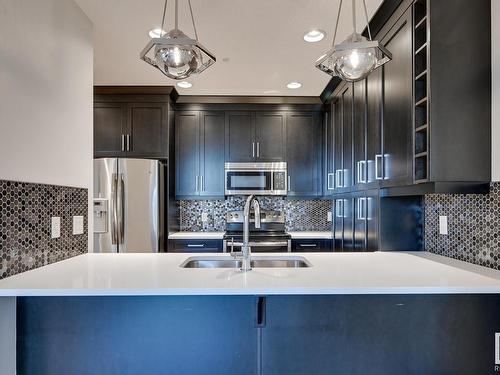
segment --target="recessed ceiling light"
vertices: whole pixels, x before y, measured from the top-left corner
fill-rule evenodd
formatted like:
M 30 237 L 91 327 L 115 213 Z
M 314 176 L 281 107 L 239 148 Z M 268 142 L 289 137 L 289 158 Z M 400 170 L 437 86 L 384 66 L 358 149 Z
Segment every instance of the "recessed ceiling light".
M 313 29 L 304 34 L 303 39 L 307 42 L 318 42 L 325 38 L 326 33 L 322 30 L 318 29 Z
M 297 89 L 303 86 L 302 85 L 300 82 L 291 82 L 286 85 L 288 87 L 286 88 L 293 89 Z
M 165 35 L 166 35 L 167 32 L 159 28 L 156 28 L 151 30 L 150 29 L 149 34 L 150 38 L 159 38 Z
M 177 83 L 177 86 L 181 88 L 190 88 L 192 87 L 192 83 L 186 81 L 182 81 Z

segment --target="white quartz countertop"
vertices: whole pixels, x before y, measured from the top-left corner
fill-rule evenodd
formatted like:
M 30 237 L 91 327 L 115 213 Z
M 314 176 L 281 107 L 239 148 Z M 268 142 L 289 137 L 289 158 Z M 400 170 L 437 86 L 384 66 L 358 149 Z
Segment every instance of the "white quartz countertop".
M 405 252 L 376 252 L 372 253 L 293 253 L 305 257 L 313 266 L 309 268 L 290 269 L 278 268 L 260 268 L 244 273 L 235 269 L 186 269 L 179 267 L 186 259 L 197 254 L 86 254 L 0 280 L 0 296 L 63 296 L 116 295 L 260 295 L 283 294 L 421 294 L 444 293 L 500 293 L 500 272 L 482 267 L 424 252 L 415 253 Z M 214 254 L 218 257 L 229 257 L 225 254 Z
M 168 239 L 190 239 L 192 240 L 197 239 L 203 240 L 214 239 L 222 239 L 225 232 L 190 232 L 184 231 L 182 232 L 177 232 L 169 234 Z M 293 239 L 332 239 L 334 234 L 330 231 L 292 231 L 287 233 L 289 233 Z
M 168 239 L 198 239 L 202 240 L 213 239 L 223 239 L 224 232 L 190 232 L 185 231 L 181 232 L 177 232 L 169 234 Z

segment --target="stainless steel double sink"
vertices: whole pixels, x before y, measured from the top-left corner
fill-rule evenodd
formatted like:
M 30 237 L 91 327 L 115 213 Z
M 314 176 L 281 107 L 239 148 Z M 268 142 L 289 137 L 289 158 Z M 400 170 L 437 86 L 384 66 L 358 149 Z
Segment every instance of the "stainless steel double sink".
M 251 268 L 305 268 L 313 266 L 304 257 L 296 256 L 251 256 Z M 179 266 L 185 268 L 240 268 L 242 264 L 241 260 L 228 256 L 220 256 L 216 257 L 204 256 L 195 256 L 189 258 Z

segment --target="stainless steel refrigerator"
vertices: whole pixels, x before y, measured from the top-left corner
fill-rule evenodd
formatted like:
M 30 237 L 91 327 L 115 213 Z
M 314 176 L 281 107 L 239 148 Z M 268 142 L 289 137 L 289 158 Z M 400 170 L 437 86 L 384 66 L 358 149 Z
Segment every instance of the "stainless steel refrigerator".
M 147 253 L 163 251 L 164 217 L 165 166 L 158 160 L 110 158 L 94 159 L 94 200 L 93 204 L 94 218 L 94 252 L 113 253 Z

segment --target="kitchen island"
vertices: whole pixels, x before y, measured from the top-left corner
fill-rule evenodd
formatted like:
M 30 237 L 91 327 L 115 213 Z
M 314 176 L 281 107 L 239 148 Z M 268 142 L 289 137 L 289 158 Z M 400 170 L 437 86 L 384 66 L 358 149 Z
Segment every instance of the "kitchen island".
M 0 346 L 5 354 L 14 345 L 17 349 L 17 374 L 216 374 L 363 374 L 440 374 L 445 373 L 486 374 L 495 372 L 494 344 L 496 332 L 500 332 L 500 271 L 493 270 L 424 252 L 377 252 L 367 253 L 293 254 L 306 258 L 310 268 L 256 268 L 246 273 L 233 269 L 193 269 L 179 267 L 189 258 L 198 254 L 86 254 L 8 278 L 0 281 L 1 327 L 17 326 L 17 331 L 4 334 Z M 209 257 L 227 258 L 228 254 L 214 254 Z

